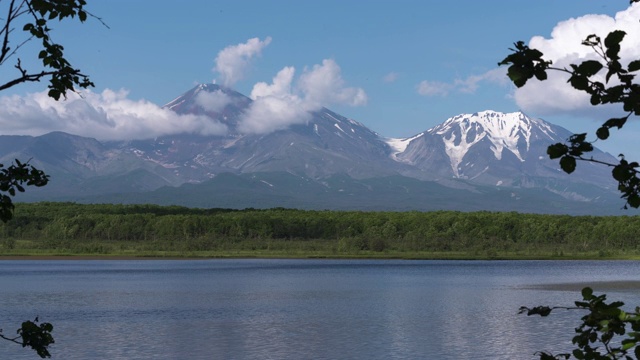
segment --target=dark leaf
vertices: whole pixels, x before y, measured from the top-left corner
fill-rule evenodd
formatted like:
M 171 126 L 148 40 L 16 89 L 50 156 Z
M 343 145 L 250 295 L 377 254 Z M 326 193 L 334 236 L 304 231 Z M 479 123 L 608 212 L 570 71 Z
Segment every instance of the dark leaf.
M 619 129 L 623 127 L 627 120 L 626 116 L 625 118 L 613 118 L 606 121 L 603 125 L 605 127 L 610 128 L 615 126 L 616 127 Z
M 543 81 L 547 79 L 547 74 L 545 70 L 543 69 L 537 69 L 534 74 L 537 79 L 541 81 Z
M 640 207 L 640 195 L 636 194 L 638 193 L 634 193 L 630 195 L 629 195 L 627 199 L 627 202 L 631 207 L 636 208 Z
M 609 129 L 605 127 L 600 127 L 596 132 L 596 136 L 600 139 L 602 140 L 606 140 L 609 136 Z
M 614 179 L 620 182 L 624 182 L 629 180 L 634 175 L 631 171 L 627 166 L 623 165 L 618 165 L 614 167 L 612 171 L 612 175 Z
M 559 143 L 555 143 L 557 144 L 550 145 L 547 149 L 547 154 L 549 155 L 550 159 L 554 159 L 559 158 L 566 154 L 568 152 L 568 148 L 565 144 Z
M 575 170 L 576 166 L 576 160 L 574 157 L 565 155 L 560 160 L 560 165 L 562 169 L 562 170 L 568 174 L 570 174 Z
M 604 43 L 605 47 L 610 48 L 618 46 L 618 48 L 621 41 L 622 41 L 626 34 L 627 33 L 621 30 L 615 30 L 610 33 L 607 36 L 604 41 Z
M 631 62 L 630 62 L 628 66 L 628 70 L 629 72 L 633 72 L 639 70 L 640 70 L 640 60 L 635 60 Z
M 581 74 L 587 77 L 593 76 L 594 75 L 598 73 L 603 67 L 603 66 L 599 61 L 593 60 L 588 60 L 583 62 L 578 66 L 577 71 Z
M 573 87 L 578 90 L 585 90 L 589 88 L 589 83 L 587 77 L 579 75 L 572 75 L 568 81 L 571 85 Z

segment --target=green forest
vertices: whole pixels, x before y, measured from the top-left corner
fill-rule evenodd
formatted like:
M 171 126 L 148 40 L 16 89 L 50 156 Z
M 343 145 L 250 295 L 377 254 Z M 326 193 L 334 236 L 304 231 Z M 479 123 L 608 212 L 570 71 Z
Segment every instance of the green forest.
M 173 206 L 139 205 L 85 205 L 73 203 L 21 203 L 16 206 L 14 219 L 0 226 L 0 256 L 32 255 L 88 255 L 111 256 L 190 257 L 361 257 L 445 259 L 592 258 L 640 258 L 640 218 L 635 216 L 598 217 L 486 212 L 371 212 L 349 211 L 307 211 L 278 208 L 262 210 L 197 209 Z

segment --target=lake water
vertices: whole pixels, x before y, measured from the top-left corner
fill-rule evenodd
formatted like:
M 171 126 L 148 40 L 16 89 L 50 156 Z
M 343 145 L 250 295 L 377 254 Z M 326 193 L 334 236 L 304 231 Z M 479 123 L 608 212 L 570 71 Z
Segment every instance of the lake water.
M 40 320 L 53 323 L 56 343 L 51 349 L 54 359 L 470 359 L 533 359 L 537 350 L 559 351 L 569 348 L 573 329 L 579 322 L 580 313 L 563 311 L 546 318 L 517 315 L 518 308 L 523 305 L 570 305 L 581 298 L 579 292 L 534 289 L 539 284 L 620 280 L 640 280 L 640 262 L 620 261 L 455 261 L 335 260 L 253 260 L 31 261 L 0 261 L 0 322 L 5 334 L 13 333 L 21 321 L 39 316 Z M 25 359 L 38 358 L 34 351 L 2 341 L 0 345 L 0 358 Z M 609 299 L 620 299 L 633 306 L 640 304 L 640 290 L 608 290 Z

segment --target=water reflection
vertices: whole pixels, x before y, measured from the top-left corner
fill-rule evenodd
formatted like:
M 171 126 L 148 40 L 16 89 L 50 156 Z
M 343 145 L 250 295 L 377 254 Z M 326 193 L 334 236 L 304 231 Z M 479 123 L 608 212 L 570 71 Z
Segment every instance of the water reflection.
M 545 320 L 516 315 L 520 305 L 571 304 L 580 295 L 575 292 L 539 289 L 539 285 L 591 280 L 629 280 L 638 278 L 640 267 L 636 262 L 483 262 L 288 260 L 213 260 L 207 261 L 0 261 L 0 280 L 2 284 L 0 318 L 8 324 L 18 324 L 27 317 L 39 315 L 42 320 L 54 322 L 57 345 L 51 350 L 55 358 L 166 359 L 302 359 L 395 359 L 418 358 L 458 359 L 532 358 L 535 351 L 568 349 L 570 336 L 579 316 L 560 312 Z M 32 359 L 34 354 L 19 348 L 4 347 L 2 353 L 17 359 Z M 634 291 L 611 294 L 632 303 L 640 303 Z

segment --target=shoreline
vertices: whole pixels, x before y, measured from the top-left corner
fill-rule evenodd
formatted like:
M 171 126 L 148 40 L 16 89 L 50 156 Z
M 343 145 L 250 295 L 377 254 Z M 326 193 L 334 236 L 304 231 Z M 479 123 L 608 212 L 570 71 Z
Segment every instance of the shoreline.
M 625 291 L 637 290 L 640 289 L 640 280 L 612 280 L 608 281 L 583 282 L 567 283 L 556 283 L 533 285 L 519 288 L 524 289 L 543 290 L 556 291 L 580 291 L 585 287 L 589 287 L 598 292 Z
M 198 260 L 209 259 L 211 258 L 197 257 L 189 257 L 169 256 L 165 257 L 159 256 L 146 256 L 124 255 L 0 255 L 0 261 L 13 260 Z
M 314 253 L 299 253 L 291 254 L 255 252 L 257 253 L 242 252 L 240 253 L 214 253 L 156 254 L 152 253 L 130 254 L 57 254 L 53 253 L 35 254 L 0 254 L 0 261 L 13 260 L 201 260 L 224 259 L 317 259 L 338 260 L 342 259 L 361 260 L 448 260 L 477 261 L 594 261 L 640 261 L 636 256 L 610 256 L 604 257 L 587 254 L 570 256 L 538 255 L 518 256 L 520 255 L 507 254 L 496 256 L 477 255 L 460 253 L 404 254 L 396 254 L 392 253 L 386 254 L 347 254 L 343 255 Z

